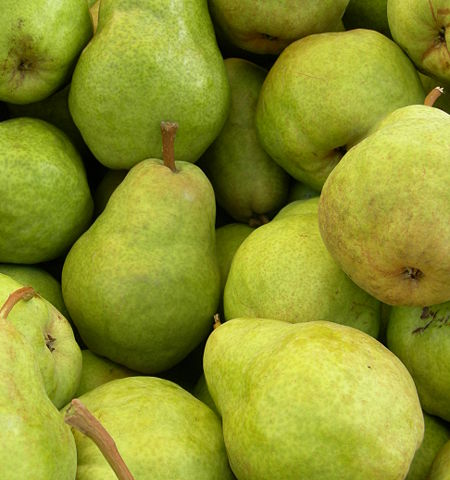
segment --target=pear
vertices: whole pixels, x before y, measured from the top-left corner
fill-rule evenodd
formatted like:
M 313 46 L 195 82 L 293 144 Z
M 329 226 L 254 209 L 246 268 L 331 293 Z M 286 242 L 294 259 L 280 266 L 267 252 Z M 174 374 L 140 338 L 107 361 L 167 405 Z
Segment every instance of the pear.
M 56 407 L 60 408 L 72 399 L 79 384 L 82 366 L 82 360 L 80 348 L 75 340 L 72 329 L 67 319 L 51 304 L 39 295 L 27 302 L 18 304 L 9 315 L 9 320 L 30 344 L 35 353 L 36 361 L 39 366 L 47 394 Z M 9 295 L 24 286 L 6 275 L 0 273 L 0 303 L 5 302 Z
M 416 453 L 405 480 L 426 480 L 430 471 L 431 466 L 435 458 L 446 442 L 450 440 L 450 430 L 444 423 L 437 418 L 424 413 L 424 422 L 425 428 L 423 441 Z
M 278 58 L 268 74 L 261 90 L 257 106 L 256 121 L 258 133 L 262 146 L 272 158 L 294 178 L 320 191 L 326 178 L 348 149 L 366 136 L 373 125 L 397 108 L 405 105 L 423 103 L 424 97 L 423 89 L 414 66 L 398 45 L 383 35 L 373 30 L 358 29 L 345 32 L 330 32 L 312 35 L 296 41 L 287 47 Z
M 70 78 L 79 54 L 92 36 L 92 24 L 86 0 L 21 0 L 3 0 L 0 22 L 0 62 L 0 100 L 20 104 L 36 102 L 44 99 L 66 84 Z
M 14 292 L 3 305 L 0 315 L 0 442 L 2 446 L 0 453 L 0 479 L 21 480 L 27 479 L 40 480 L 74 480 L 76 475 L 77 457 L 75 442 L 70 430 L 64 423 L 63 418 L 47 396 L 39 367 L 36 361 L 34 350 L 24 337 L 7 318 L 10 311 L 18 301 L 17 308 L 22 306 L 20 300 L 28 298 L 35 292 L 30 288 L 25 288 Z
M 158 159 L 147 159 L 134 166 L 112 194 L 104 210 L 92 225 L 75 243 L 65 259 L 62 274 L 63 297 L 71 317 L 87 347 L 93 352 L 141 373 L 156 373 L 170 368 L 179 362 L 205 338 L 211 329 L 211 321 L 218 304 L 220 292 L 220 275 L 217 263 L 215 241 L 215 201 L 212 186 L 200 168 L 190 162 L 174 161 L 173 153 L 176 125 L 163 121 L 164 144 L 163 149 L 164 162 Z
M 319 208 L 319 223 L 323 240 L 333 257 L 354 282 L 381 301 L 390 305 L 421 306 L 438 304 L 450 300 L 450 191 L 448 187 L 448 173 L 450 142 L 450 115 L 436 108 L 423 105 L 413 105 L 398 109 L 383 119 L 369 136 L 349 151 L 329 176 L 321 193 Z
M 450 83 L 450 13 L 448 0 L 423 1 L 419 0 L 387 0 L 387 13 L 390 30 L 393 38 L 404 50 L 422 72 L 430 75 L 440 81 Z
M 66 135 L 59 129 L 42 120 L 22 117 L 5 121 L 0 124 L 0 169 L 2 173 L 0 181 L 0 195 L 2 199 L 0 207 L 0 262 L 29 264 L 42 262 L 56 258 L 65 253 L 82 232 L 87 228 L 92 214 L 93 204 L 83 164 L 78 153 Z
M 158 0 L 102 0 L 96 34 L 79 58 L 72 79 L 69 97 L 69 107 L 74 121 L 91 151 L 102 164 L 113 169 L 129 169 L 141 160 L 159 157 L 161 149 L 159 127 L 162 118 L 175 118 L 180 127 L 175 154 L 177 160 L 196 162 L 220 132 L 229 110 L 230 90 L 222 57 L 218 49 L 205 0 L 179 0 L 162 3 Z
M 119 378 L 123 378 L 137 375 L 137 373 L 132 371 L 105 358 L 96 355 L 87 349 L 83 349 L 81 352 L 82 356 L 82 367 L 80 380 L 76 391 L 73 397 L 78 397 L 100 385 Z
M 428 475 L 427 480 L 450 480 L 450 440 L 441 449 L 433 462 L 429 476 Z
M 291 183 L 288 196 L 287 203 L 293 202 L 297 200 L 308 199 L 313 197 L 317 197 L 320 195 L 320 191 L 318 191 L 303 183 L 295 180 L 294 179 Z
M 347 31 L 348 30 L 358 28 L 372 29 L 377 31 L 388 37 L 391 37 L 387 14 L 387 0 L 373 0 L 369 1 L 365 0 L 350 0 L 343 17 L 343 22 Z
M 69 315 L 63 300 L 60 282 L 54 278 L 51 274 L 39 266 L 33 265 L 5 264 L 0 264 L 0 273 L 8 276 L 15 280 L 20 284 L 32 286 L 35 291 L 53 305 L 64 317 L 68 318 Z
M 262 317 L 297 323 L 315 320 L 326 320 L 352 326 L 360 329 L 376 337 L 379 330 L 379 302 L 354 284 L 339 267 L 328 252 L 320 237 L 317 215 L 317 198 L 306 201 L 293 202 L 297 208 L 286 206 L 271 222 L 256 229 L 241 243 L 233 258 L 224 291 L 224 311 L 226 319 L 241 317 Z
M 204 370 L 209 391 L 222 417 L 224 440 L 232 470 L 239 480 L 356 480 L 397 480 L 405 477 L 413 457 L 423 438 L 424 422 L 414 382 L 403 364 L 387 349 L 373 338 L 354 328 L 323 321 L 295 324 L 260 318 L 239 318 L 223 323 L 209 337 L 204 352 Z
M 219 35 L 234 45 L 245 50 L 260 54 L 278 54 L 289 44 L 295 40 L 314 33 L 329 31 L 333 31 L 340 21 L 349 0 L 328 0 L 320 2 L 312 0 L 289 0 L 281 2 L 274 0 L 268 0 L 256 3 L 250 0 L 209 0 L 208 5 Z
M 395 307 L 391 309 L 387 332 L 387 347 L 399 357 L 408 369 L 415 381 L 423 409 L 428 413 L 450 421 L 450 301 L 446 303 L 424 307 Z
M 274 213 L 286 203 L 290 179 L 287 173 L 270 158 L 261 146 L 256 134 L 255 117 L 256 106 L 260 90 L 267 72 L 252 62 L 237 58 L 225 59 L 225 64 L 231 88 L 231 106 L 229 116 L 219 135 L 202 158 L 198 165 L 205 171 L 213 186 L 217 202 L 237 221 L 246 223 L 257 220 L 259 216 Z
M 205 377 L 203 373 L 202 373 L 194 387 L 192 392 L 194 396 L 200 400 L 205 404 L 212 410 L 217 414 L 220 415 L 209 392 Z
M 222 435 L 220 420 L 208 407 L 173 382 L 153 377 L 141 376 L 113 380 L 83 395 L 79 399 L 102 424 L 112 437 L 124 461 L 137 480 L 158 480 L 182 478 L 186 480 L 231 480 L 233 477 L 228 463 Z M 93 442 L 84 434 L 74 431 L 78 454 L 77 480 L 115 480 L 115 474 Z

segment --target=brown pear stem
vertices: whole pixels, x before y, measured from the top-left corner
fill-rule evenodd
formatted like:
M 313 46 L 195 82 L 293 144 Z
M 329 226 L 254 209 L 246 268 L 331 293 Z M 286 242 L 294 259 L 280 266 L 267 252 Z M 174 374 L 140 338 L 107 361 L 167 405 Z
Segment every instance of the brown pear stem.
M 424 101 L 424 105 L 432 107 L 437 99 L 444 93 L 444 89 L 441 87 L 437 86 L 430 91 L 426 97 Z
M 135 480 L 122 458 L 112 437 L 95 417 L 79 399 L 73 399 L 70 404 L 67 410 L 64 418 L 65 422 L 93 440 L 115 473 L 119 480 Z
M 214 316 L 214 320 L 213 329 L 215 330 L 220 326 L 222 325 L 220 318 L 220 316 L 217 312 Z
M 29 286 L 19 288 L 10 294 L 5 302 L 0 309 L 0 318 L 5 319 L 7 318 L 10 312 L 15 305 L 21 300 L 28 301 L 33 297 L 37 295 L 37 294 L 33 288 Z
M 177 171 L 175 163 L 174 146 L 175 138 L 178 127 L 178 124 L 174 122 L 170 122 L 162 121 L 160 125 L 162 137 L 162 149 L 164 165 L 169 168 L 175 173 Z

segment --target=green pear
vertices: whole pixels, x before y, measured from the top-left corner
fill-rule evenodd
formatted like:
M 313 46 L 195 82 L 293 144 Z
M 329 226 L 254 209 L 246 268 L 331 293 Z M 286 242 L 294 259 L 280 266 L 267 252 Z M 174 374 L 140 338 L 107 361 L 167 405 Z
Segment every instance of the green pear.
M 80 379 L 82 364 L 81 351 L 75 339 L 71 326 L 68 321 L 55 307 L 42 297 L 38 296 L 26 302 L 17 305 L 9 316 L 9 320 L 30 344 L 35 353 L 36 360 L 41 372 L 47 394 L 56 407 L 60 408 L 72 399 L 78 386 Z M 6 275 L 0 273 L 0 304 L 4 303 L 10 294 L 28 284 L 23 284 Z
M 429 476 L 428 475 L 427 480 L 450 480 L 450 440 L 441 449 L 433 462 Z
M 194 387 L 192 392 L 194 396 L 200 400 L 205 404 L 212 410 L 217 414 L 220 415 L 209 392 L 205 377 L 203 373 L 202 373 Z
M 147 159 L 134 166 L 112 194 L 104 210 L 92 225 L 75 243 L 66 257 L 62 273 L 62 285 L 63 297 L 71 317 L 87 347 L 97 354 L 142 373 L 155 373 L 168 369 L 178 363 L 204 339 L 210 331 L 220 296 L 220 276 L 216 256 L 214 221 L 215 217 L 215 205 L 213 188 L 205 175 L 195 164 L 181 161 L 173 162 L 173 138 L 164 140 L 164 162 L 157 159 Z M 164 123 L 164 135 L 174 135 L 173 125 Z
M 26 305 L 22 305 L 21 299 L 29 299 L 33 292 L 31 288 L 17 291 L 8 298 L 0 311 L 0 440 L 2 446 L 0 453 L 0 478 L 11 480 L 31 479 L 36 480 L 74 480 L 76 475 L 77 457 L 75 442 L 70 430 L 64 423 L 63 418 L 47 396 L 40 370 L 36 360 L 35 352 L 29 342 L 9 320 L 8 313 Z
M 372 30 L 357 29 L 346 32 L 315 34 L 294 42 L 283 51 L 269 72 L 262 87 L 257 106 L 256 123 L 261 144 L 268 154 L 293 177 L 317 190 L 321 189 L 326 178 L 347 150 L 367 135 L 369 129 L 387 114 L 399 107 L 410 104 L 423 103 L 424 97 L 423 89 L 414 66 L 398 45 L 383 35 Z
M 415 381 L 423 409 L 428 413 L 450 421 L 450 302 L 424 307 L 392 307 L 387 330 L 387 347 L 399 357 L 408 369 Z
M 294 180 L 291 183 L 288 195 L 287 204 L 298 200 L 308 199 L 314 197 L 318 197 L 320 194 L 320 192 L 301 182 Z
M 0 207 L 0 262 L 29 264 L 43 262 L 57 257 L 65 253 L 82 232 L 87 228 L 93 209 L 93 203 L 81 158 L 66 135 L 57 128 L 42 120 L 27 118 L 18 118 L 0 122 L 0 169 L 2 173 L 0 181 L 0 196 L 2 200 Z
M 31 265 L 5 264 L 0 264 L 0 273 L 5 274 L 23 285 L 31 286 L 37 293 L 51 303 L 64 317 L 68 318 L 69 315 L 63 300 L 60 282 L 54 278 L 51 274 L 39 266 Z
M 425 1 L 421 0 L 387 0 L 387 13 L 390 30 L 393 38 L 404 50 L 421 71 L 441 81 L 450 83 L 450 12 L 448 0 Z
M 213 185 L 217 202 L 237 221 L 246 223 L 263 215 L 275 212 L 286 203 L 290 179 L 287 173 L 270 158 L 261 146 L 256 134 L 255 117 L 256 106 L 260 90 L 267 72 L 256 64 L 239 58 L 230 58 L 225 60 L 225 64 L 231 88 L 231 104 L 230 113 L 221 132 L 202 158 L 199 165 L 205 172 Z
M 237 47 L 259 54 L 278 54 L 289 44 L 295 40 L 314 33 L 332 31 L 339 23 L 349 0 L 328 0 L 320 2 L 312 0 L 289 0 L 281 2 L 274 0 L 255 2 L 251 0 L 209 0 L 208 3 L 212 18 L 220 35 Z
M 165 118 L 174 119 L 180 126 L 175 152 L 176 160 L 196 162 L 220 132 L 229 110 L 230 90 L 222 57 L 218 49 L 205 0 L 179 0 L 162 3 L 158 0 L 102 0 L 96 34 L 80 56 L 73 75 L 69 97 L 69 108 L 75 123 L 93 154 L 104 165 L 113 169 L 127 169 L 146 158 L 159 158 L 161 150 L 159 129 L 160 121 Z
M 319 200 L 319 195 L 307 198 L 295 200 L 289 203 L 282 208 L 276 215 L 273 220 L 278 220 L 287 216 L 294 215 L 312 214 L 317 216 Z
M 124 461 L 137 480 L 163 480 L 167 479 L 202 480 L 231 480 L 233 476 L 229 467 L 223 440 L 220 419 L 208 407 L 173 382 L 153 377 L 142 376 L 113 380 L 81 396 L 80 400 L 94 416 L 100 419 L 103 426 L 113 438 Z M 74 431 L 78 454 L 77 480 L 113 480 L 117 477 L 94 443 L 87 437 L 78 431 Z
M 377 31 L 388 37 L 391 37 L 387 15 L 387 0 L 350 0 L 343 17 L 344 24 L 347 30 L 358 28 L 372 29 Z
M 224 440 L 232 470 L 239 480 L 356 480 L 397 480 L 405 478 L 414 455 L 423 438 L 424 422 L 414 382 L 403 364 L 378 341 L 356 329 L 329 322 L 310 322 L 297 324 L 257 318 L 241 318 L 228 321 L 215 329 L 208 339 L 204 355 L 204 370 L 209 391 L 222 417 Z
M 438 304 L 450 300 L 450 209 L 450 190 L 448 186 L 448 153 L 450 149 L 450 115 L 436 108 L 422 105 L 414 105 L 398 109 L 386 117 L 373 133 L 349 151 L 329 176 L 322 190 L 319 207 L 319 221 L 322 237 L 329 251 L 341 267 L 355 283 L 383 302 L 392 305 L 424 306 Z
M 112 193 L 123 180 L 128 172 L 127 170 L 108 170 L 104 175 L 98 185 L 95 191 L 93 196 L 94 202 L 94 215 L 97 216 L 103 211 Z
M 80 52 L 92 37 L 92 24 L 86 0 L 6 0 L 2 0 L 2 14 L 0 20 L 0 53 L 0 100 L 20 104 L 36 102 L 49 96 L 68 82 Z
M 444 423 L 437 418 L 424 413 L 424 422 L 425 428 L 423 441 L 416 453 L 405 480 L 427 480 L 430 469 L 433 462 L 439 451 L 450 438 L 450 430 Z
M 318 227 L 317 212 L 317 199 L 297 203 L 298 213 L 283 211 L 269 223 L 259 227 L 244 240 L 235 253 L 228 276 L 224 293 L 224 311 L 226 319 L 241 317 L 271 318 L 295 323 L 316 320 L 327 320 L 358 328 L 376 337 L 379 330 L 379 302 L 358 287 L 348 278 L 331 257 L 321 239 Z
M 137 373 L 132 371 L 105 358 L 96 355 L 87 349 L 83 349 L 81 352 L 82 356 L 82 367 L 80 379 L 77 389 L 73 397 L 78 397 L 92 390 L 98 386 L 113 380 L 138 375 Z

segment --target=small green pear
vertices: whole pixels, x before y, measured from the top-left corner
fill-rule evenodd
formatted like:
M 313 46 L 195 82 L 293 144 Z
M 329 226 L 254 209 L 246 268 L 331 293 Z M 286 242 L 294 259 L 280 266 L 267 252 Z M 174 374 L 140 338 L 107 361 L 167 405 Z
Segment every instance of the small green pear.
M 0 63 L 0 100 L 20 104 L 32 103 L 42 100 L 64 86 L 69 80 L 79 54 L 92 36 L 92 24 L 86 0 L 32 0 L 2 0 L 2 14 L 0 18 Z
M 397 357 L 372 337 L 356 329 L 330 322 L 311 322 L 295 324 L 260 318 L 239 318 L 223 323 L 209 337 L 204 352 L 204 370 L 208 389 L 222 417 L 224 440 L 232 470 L 239 480 L 356 480 L 397 480 L 405 478 L 415 453 L 423 439 L 424 421 L 415 385 L 407 370 Z
M 75 480 L 77 465 L 77 454 L 74 438 L 59 412 L 48 398 L 34 350 L 29 342 L 7 318 L 10 311 L 23 306 L 20 299 L 29 299 L 35 292 L 29 287 L 14 292 L 3 305 L 0 311 L 0 445 L 0 478 L 11 480 L 31 479 L 36 480 Z
M 415 381 L 423 409 L 428 413 L 450 421 L 450 301 L 446 303 L 424 307 L 392 307 L 386 334 L 388 348 L 399 357 L 408 369 Z
M 411 105 L 396 110 L 382 120 L 370 135 L 350 150 L 331 173 L 322 189 L 319 206 L 319 224 L 323 240 L 334 259 L 356 284 L 381 301 L 390 305 L 421 306 L 438 304 L 450 300 L 450 191 L 448 184 L 450 141 L 450 115 L 436 108 L 423 105 Z
M 326 178 L 342 157 L 345 152 L 367 135 L 369 130 L 390 112 L 405 105 L 423 103 L 425 94 L 413 64 L 399 46 L 383 35 L 373 30 L 356 29 L 343 32 L 332 32 L 310 35 L 291 44 L 282 52 L 269 72 L 262 87 L 257 106 L 256 121 L 259 138 L 263 147 L 271 157 L 294 178 L 320 191 Z
M 102 424 L 114 440 L 124 461 L 136 480 L 182 479 L 187 480 L 233 480 L 224 445 L 220 420 L 213 411 L 175 383 L 154 377 L 141 376 L 113 380 L 83 395 L 79 399 Z M 94 443 L 86 436 L 78 431 L 74 431 L 78 454 L 77 480 L 115 480 L 115 474 Z
M 225 318 L 248 317 L 271 318 L 295 323 L 316 320 L 326 320 L 352 326 L 360 329 L 376 337 L 379 330 L 379 302 L 354 284 L 339 267 L 328 252 L 320 237 L 317 215 L 317 198 L 306 201 L 295 202 L 298 211 L 284 209 L 269 223 L 259 227 L 244 240 L 235 253 L 230 269 L 224 291 L 224 308 Z
M 70 112 L 86 143 L 99 162 L 111 169 L 128 169 L 140 161 L 149 158 L 159 158 L 161 150 L 159 125 L 163 118 L 175 119 L 180 126 L 175 150 L 176 160 L 196 162 L 220 132 L 229 110 L 230 89 L 222 57 L 218 48 L 205 0 L 178 0 L 162 3 L 158 0 L 102 0 L 96 33 L 79 58 L 72 78 L 69 100 Z
M 220 296 L 220 275 L 216 257 L 215 234 L 215 202 L 213 189 L 205 174 L 193 163 L 174 161 L 174 141 L 176 125 L 163 121 L 163 150 L 164 162 L 158 159 L 147 159 L 134 166 L 112 194 L 105 209 L 91 226 L 73 245 L 65 260 L 62 273 L 62 285 L 63 297 L 73 322 L 89 350 L 134 370 L 144 373 L 157 373 L 170 368 L 177 364 L 209 334 Z
M 93 202 L 87 181 L 85 170 L 79 154 L 63 131 L 42 120 L 22 117 L 5 121 L 0 123 L 0 169 L 2 173 L 0 181 L 0 196 L 2 200 L 0 207 L 0 262 L 29 264 L 43 262 L 65 254 L 72 244 L 88 226 L 93 211 Z
M 429 476 L 428 475 L 427 480 L 450 480 L 450 440 L 441 449 L 433 462 Z
M 219 135 L 200 160 L 199 165 L 205 172 L 213 185 L 217 201 L 235 220 L 245 223 L 257 220 L 262 215 L 273 214 L 286 203 L 290 179 L 288 175 L 278 164 L 273 161 L 263 149 L 257 137 L 255 122 L 255 114 L 259 93 L 267 72 L 256 64 L 239 58 L 227 58 L 225 64 L 231 88 L 231 106 L 229 115 Z

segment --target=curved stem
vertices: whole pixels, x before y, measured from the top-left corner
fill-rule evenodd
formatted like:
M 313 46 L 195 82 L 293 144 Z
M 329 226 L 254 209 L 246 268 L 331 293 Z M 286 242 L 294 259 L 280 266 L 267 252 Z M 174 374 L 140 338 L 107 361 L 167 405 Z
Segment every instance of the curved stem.
M 424 101 L 424 105 L 432 107 L 437 99 L 444 93 L 444 89 L 442 87 L 436 86 L 438 87 L 433 88 L 427 95 Z
M 66 412 L 64 420 L 65 422 L 93 440 L 115 473 L 119 480 L 135 480 L 122 458 L 113 439 L 103 426 L 79 399 L 73 399 L 69 407 Z
M 176 133 L 178 128 L 178 124 L 174 122 L 169 122 L 163 121 L 160 125 L 162 137 L 162 149 L 164 165 L 171 169 L 174 173 L 177 171 L 175 163 L 174 149 L 174 145 Z
M 29 286 L 19 288 L 10 294 L 5 302 L 0 309 L 0 319 L 6 319 L 14 306 L 21 300 L 28 301 L 33 297 L 37 295 L 37 294 L 33 288 Z

